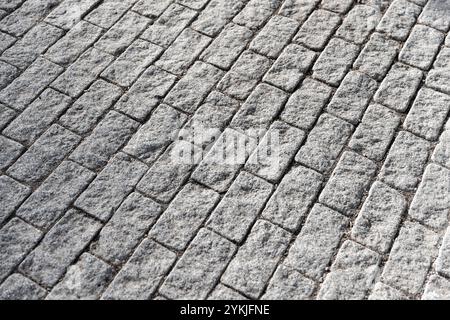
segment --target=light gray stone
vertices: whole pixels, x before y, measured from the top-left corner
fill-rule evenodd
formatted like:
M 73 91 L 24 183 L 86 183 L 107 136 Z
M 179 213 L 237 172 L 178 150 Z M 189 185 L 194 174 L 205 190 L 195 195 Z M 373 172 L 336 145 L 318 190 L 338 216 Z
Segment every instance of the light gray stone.
M 263 300 L 306 300 L 312 298 L 315 287 L 315 283 L 311 280 L 306 278 L 298 272 L 282 265 L 277 268 L 277 269 L 269 284 L 265 293 L 261 298 Z
M 322 3 L 322 7 L 325 9 L 336 12 L 341 13 L 346 13 L 352 6 L 355 1 L 356 0 L 343 0 L 339 1 L 331 0 L 323 0 Z
M 445 234 L 439 251 L 439 255 L 436 261 L 435 266 L 437 272 L 442 275 L 446 277 L 450 277 L 450 254 L 449 256 L 450 250 L 450 228 L 447 228 L 447 230 Z
M 331 267 L 331 271 L 326 278 L 318 294 L 318 299 L 325 300 L 334 300 L 338 299 L 343 300 L 360 300 L 365 298 L 369 291 L 373 286 L 376 278 L 380 270 L 379 266 L 381 258 L 378 254 L 352 241 L 346 241 L 339 251 L 335 261 Z
M 26 186 L 21 184 L 8 176 L 2 175 L 0 178 L 0 202 L 2 205 L 0 209 L 0 223 L 3 223 L 14 211 L 29 195 L 31 193 L 31 189 Z
M 114 269 L 109 265 L 88 253 L 84 253 L 77 263 L 68 268 L 67 272 L 63 279 L 52 289 L 46 299 L 49 300 L 94 300 L 98 299 L 105 288 L 113 278 L 114 274 Z
M 132 192 L 102 229 L 97 239 L 91 246 L 91 252 L 105 260 L 113 264 L 118 265 L 126 261 L 129 256 L 142 239 L 146 233 L 162 212 L 162 207 L 154 201 L 139 194 L 140 193 Z
M 181 251 L 185 249 L 198 231 L 219 200 L 219 196 L 216 192 L 201 186 L 194 184 L 187 184 L 178 194 L 158 220 L 149 232 L 149 236 L 160 243 L 176 250 Z
M 432 157 L 432 160 L 437 163 L 441 165 L 450 169 L 450 121 L 447 121 L 447 124 L 444 129 L 443 133 L 442 133 L 440 138 L 439 143 L 436 147 Z
M 368 159 L 352 152 L 345 152 L 342 156 L 333 173 L 319 198 L 320 202 L 346 215 L 351 216 L 358 207 L 361 202 L 364 193 L 368 191 L 372 179 L 376 172 L 377 168 L 376 164 Z
M 147 300 L 151 297 L 166 274 L 170 270 L 176 259 L 176 254 L 153 241 L 146 239 L 139 246 L 130 259 L 121 270 L 101 297 L 105 300 L 119 300 L 123 299 L 128 300 Z
M 350 136 L 354 128 L 351 124 L 328 114 L 323 114 L 319 119 L 314 127 L 308 136 L 307 140 L 296 156 L 295 160 L 322 173 L 327 172 L 331 169 Z
M 323 182 L 323 177 L 315 171 L 299 166 L 292 169 L 286 174 L 266 206 L 262 214 L 264 218 L 292 232 L 296 232 L 305 218 L 309 209 L 313 204 L 317 197 Z
M 45 289 L 44 289 L 34 282 L 20 274 L 16 273 L 6 279 L 0 286 L 0 299 L 4 301 L 11 300 L 40 300 L 44 299 L 47 293 Z
M 381 282 L 377 282 L 374 287 L 372 292 L 368 298 L 368 300 L 390 300 L 388 301 L 397 300 L 406 300 L 407 298 L 403 293 L 398 290 L 391 287 Z
M 87 15 L 82 19 L 89 22 L 102 28 L 107 29 L 111 28 L 122 16 L 136 1 L 134 0 L 105 0 Z M 137 3 L 145 2 L 149 2 L 148 0 L 144 0 Z M 160 2 L 165 2 L 163 1 L 157 1 Z
M 14 66 L 9 64 L 2 61 L 0 61 L 0 89 L 2 89 L 8 85 L 15 79 L 19 72 L 18 73 L 19 70 Z
M 14 141 L 3 136 L 0 136 L 0 170 L 4 170 L 8 168 L 24 151 L 25 149 L 21 144 Z
M 12 109 L 0 103 L 0 130 L 3 130 L 16 116 L 16 112 Z
M 44 20 L 46 22 L 56 26 L 63 29 L 68 30 L 72 28 L 76 23 L 80 21 L 83 16 L 88 12 L 97 4 L 101 1 L 99 0 L 65 0 L 51 12 Z
M 363 206 L 356 220 L 352 230 L 352 237 L 360 243 L 380 253 L 387 253 L 391 246 L 399 228 L 403 215 L 406 210 L 406 200 L 402 194 L 395 190 L 379 182 L 375 182 L 370 191 L 368 197 Z
M 95 235 L 101 227 L 100 223 L 92 219 L 85 216 L 76 210 L 69 210 L 63 218 L 57 222 L 46 235 L 40 243 L 27 257 L 18 268 L 21 272 L 45 286 L 51 287 L 57 283 L 59 279 L 63 276 L 66 270 L 78 256 Z
M 0 53 L 4 52 L 4 51 L 12 45 L 16 40 L 16 38 L 10 35 L 0 31 Z
M 346 230 L 349 223 L 349 219 L 342 215 L 320 204 L 316 204 L 311 211 L 304 225 L 289 252 L 285 263 L 311 278 L 317 280 L 321 279 L 332 259 Z
M 447 1 L 431 0 L 427 2 L 427 3 L 423 10 L 423 11 L 419 18 L 419 23 L 427 25 L 437 29 L 443 32 L 447 32 L 450 28 L 450 5 Z
M 170 299 L 205 299 L 210 291 L 214 288 L 221 275 L 232 258 L 236 250 L 236 246 L 232 243 L 211 231 L 205 229 L 201 229 L 190 245 L 168 276 L 161 287 L 159 292 Z
M 257 29 L 261 27 L 270 17 L 280 5 L 283 2 L 280 0 L 272 0 L 266 1 L 254 0 L 250 0 L 244 8 L 233 20 L 234 23 L 244 26 L 250 29 Z
M 318 4 L 321 0 L 288 0 L 284 2 L 279 11 L 281 15 L 297 20 L 299 23 L 303 23 L 311 12 Z
M 242 171 L 214 211 L 207 222 L 207 226 L 214 230 L 225 237 L 237 242 L 241 242 L 243 240 L 265 204 L 272 192 L 272 185 L 267 182 L 248 173 Z
M 177 2 L 193 9 L 198 10 L 202 9 L 206 4 L 209 1 L 207 0 L 177 0 Z
M 83 210 L 93 216 L 103 221 L 108 220 L 116 209 L 119 207 L 122 202 L 133 189 L 144 174 L 147 169 L 145 165 L 137 161 L 126 155 L 120 153 L 115 156 L 97 177 L 75 202 L 75 206 Z
M 214 288 L 214 289 L 211 293 L 208 298 L 208 300 L 246 300 L 248 299 L 236 291 L 227 287 L 220 283 Z
M 434 232 L 429 230 L 417 223 L 405 222 L 398 236 L 390 253 L 389 258 L 385 266 L 381 279 L 385 283 L 413 295 L 418 294 L 421 290 L 423 286 L 429 269 L 434 259 L 438 253 L 439 236 Z
M 81 137 L 56 124 L 50 127 L 7 171 L 9 175 L 21 181 L 32 183 L 37 183 L 50 174 L 75 147 L 80 142 Z
M 162 14 L 171 3 L 174 0 L 140 0 L 134 5 L 133 10 L 143 15 L 149 16 L 152 17 L 156 17 Z
M 414 25 L 421 11 L 421 7 L 420 7 L 415 4 L 405 0 L 396 0 L 391 4 L 383 17 L 377 27 L 377 31 L 387 33 L 391 37 L 397 40 L 401 41 L 405 41 L 407 38 L 411 29 Z
M 429 154 L 430 143 L 407 132 L 401 131 L 394 142 L 381 170 L 380 175 L 381 180 L 390 185 L 398 189 L 406 191 L 412 191 L 418 184 L 420 180 L 428 158 Z
M 95 177 L 94 173 L 70 161 L 66 161 L 62 163 L 20 207 L 16 213 L 17 216 L 41 228 L 46 229 L 50 228 L 56 220 L 62 216 L 76 198 L 89 184 Z
M 450 281 L 447 279 L 436 275 L 431 276 L 426 285 L 424 292 L 422 296 L 422 300 L 450 300 Z
M 256 222 L 244 244 L 240 247 L 236 255 L 230 263 L 221 279 L 223 283 L 238 290 L 255 299 L 259 298 L 263 292 L 265 286 L 276 267 L 288 245 L 291 237 L 290 233 L 264 220 L 260 220 Z M 245 273 L 245 277 L 241 276 Z
M 360 44 L 364 43 L 367 38 L 370 34 L 376 27 L 382 15 L 379 9 L 371 6 L 363 5 L 356 5 L 347 15 L 339 29 L 337 30 L 336 35 L 345 39 L 353 43 Z

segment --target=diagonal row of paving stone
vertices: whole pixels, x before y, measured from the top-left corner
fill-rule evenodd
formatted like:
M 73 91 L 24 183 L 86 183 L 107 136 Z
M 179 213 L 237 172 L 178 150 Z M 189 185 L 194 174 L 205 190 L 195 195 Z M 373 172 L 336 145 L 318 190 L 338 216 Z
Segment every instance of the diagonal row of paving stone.
M 0 0 L 0 299 L 450 299 L 450 59 L 450 0 Z

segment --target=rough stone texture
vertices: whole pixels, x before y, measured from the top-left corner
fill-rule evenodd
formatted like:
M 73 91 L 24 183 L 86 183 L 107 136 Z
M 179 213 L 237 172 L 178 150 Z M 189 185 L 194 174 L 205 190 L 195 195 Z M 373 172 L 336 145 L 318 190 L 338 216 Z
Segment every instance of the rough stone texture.
M 88 0 L 84 1 L 72 0 L 67 0 L 69 1 L 64 1 L 57 7 L 46 17 L 45 21 L 60 28 L 67 30 L 73 27 L 82 17 L 85 13 L 91 10 L 94 6 L 100 2 L 100 0 Z
M 450 4 L 445 1 L 434 0 L 430 0 L 424 8 L 422 13 L 419 18 L 419 23 L 425 24 L 442 31 L 447 32 L 450 28 Z
M 420 70 L 414 68 L 403 64 L 395 63 L 381 84 L 374 98 L 377 102 L 397 111 L 402 112 L 406 111 L 413 97 L 416 93 L 422 80 L 423 74 Z
M 377 181 L 372 187 L 359 215 L 356 220 L 352 230 L 352 237 L 359 242 L 378 252 L 384 253 L 388 252 L 399 227 L 403 215 L 406 209 L 406 200 L 401 193 Z
M 44 299 L 47 293 L 45 289 L 44 289 L 34 282 L 20 274 L 16 273 L 6 279 L 0 286 L 0 300 L 6 301 L 9 300 L 13 301 L 20 300 L 40 300 Z
M 264 1 L 254 0 L 250 0 L 240 13 L 232 20 L 237 24 L 239 24 L 251 29 L 257 29 L 269 19 L 269 18 L 280 5 L 283 2 L 280 0 L 274 0 Z
M 290 234 L 286 231 L 266 221 L 260 220 L 253 227 L 247 239 L 229 265 L 222 277 L 222 282 L 244 293 L 252 298 L 257 298 L 262 294 L 265 284 L 269 279 L 279 261 L 288 245 L 290 238 Z M 242 273 L 247 276 L 241 277 Z
M 5 170 L 11 164 L 21 155 L 25 148 L 19 143 L 16 142 L 3 136 L 0 136 L 0 170 Z
M 312 170 L 299 166 L 286 174 L 266 206 L 262 214 L 264 218 L 293 232 L 297 231 L 302 221 L 305 217 L 309 209 L 317 198 L 320 189 L 323 183 L 323 179 L 321 175 Z
M 247 300 L 247 298 L 246 298 L 236 291 L 227 287 L 222 284 L 218 284 L 214 289 L 210 295 L 209 294 L 208 300 Z
M 381 180 L 401 190 L 410 191 L 416 187 L 425 168 L 425 164 L 428 158 L 430 145 L 427 141 L 417 137 L 405 131 L 401 131 L 394 142 L 381 170 L 380 175 Z
M 419 187 L 414 198 L 410 208 L 409 215 L 415 219 L 432 228 L 445 228 L 448 223 L 448 215 L 450 207 L 450 171 L 439 166 L 431 164 L 426 169 Z
M 300 24 L 301 23 L 306 20 L 311 11 L 317 6 L 320 1 L 318 0 L 288 0 L 283 3 L 280 9 L 280 14 L 297 20 Z
M 371 6 L 361 5 L 357 5 L 349 12 L 347 16 L 344 20 L 340 28 L 337 30 L 336 35 L 356 44 L 361 44 L 365 41 L 368 36 L 376 27 L 381 17 L 380 11 L 376 8 Z
M 439 255 L 436 261 L 436 271 L 440 274 L 446 277 L 450 277 L 450 260 L 449 256 L 450 250 L 450 230 L 448 227 L 447 230 L 443 239 L 441 247 L 439 253 Z
M 398 290 L 391 287 L 381 282 L 377 282 L 374 287 L 372 291 L 372 292 L 368 298 L 368 300 L 405 300 L 408 298 L 403 293 Z
M 242 172 L 235 181 L 209 218 L 206 225 L 225 237 L 237 242 L 241 242 L 256 219 L 258 215 L 263 208 L 272 191 L 272 185 L 267 182 L 248 173 Z
M 0 178 L 0 201 L 2 204 L 0 212 L 0 223 L 3 223 L 23 201 L 28 197 L 31 192 L 30 188 L 3 174 Z
M 371 161 L 353 152 L 345 152 L 342 156 L 338 164 L 319 198 L 319 201 L 324 204 L 347 215 L 352 215 L 353 211 L 357 208 L 360 203 L 364 193 L 366 192 L 370 184 L 370 180 L 374 175 L 376 171 L 376 165 Z
M 309 215 L 301 231 L 290 250 L 285 263 L 302 273 L 316 280 L 320 280 L 331 261 L 347 228 L 349 221 L 346 217 L 320 204 L 316 204 Z
M 437 146 L 436 147 L 432 157 L 433 161 L 441 165 L 450 169 L 450 121 L 447 121 L 447 123 L 442 134 L 441 135 L 440 140 Z
M 356 0 L 344 0 L 340 1 L 328 0 L 323 0 L 322 3 L 323 8 L 329 10 L 340 13 L 346 13 L 351 7 L 355 1 Z
M 382 276 L 382 281 L 391 286 L 402 290 L 413 295 L 419 293 L 424 284 L 426 276 L 433 260 L 437 256 L 439 236 L 435 233 L 416 223 L 406 222 L 401 229 L 392 249 L 388 260 L 385 266 Z
M 300 150 L 295 159 L 297 161 L 320 172 L 326 172 L 330 170 L 334 164 L 345 144 L 349 138 L 353 129 L 352 125 L 342 120 L 327 114 L 323 114 L 319 119 L 309 135 L 306 142 Z
M 391 37 L 400 41 L 405 41 L 407 38 L 411 29 L 414 25 L 421 11 L 421 8 L 415 4 L 405 0 L 395 0 L 391 5 L 381 20 L 377 27 L 377 31 L 387 33 Z
M 49 294 L 46 299 L 49 300 L 94 300 L 99 298 L 102 292 L 113 278 L 114 274 L 113 268 L 104 262 L 88 253 L 84 253 L 80 258 L 78 262 L 70 267 L 61 282 L 56 285 Z
M 450 300 L 450 282 L 448 279 L 441 277 L 437 275 L 433 275 L 428 281 L 425 287 L 424 292 L 422 296 L 422 300 Z
M 380 269 L 379 265 L 380 261 L 380 256 L 376 253 L 352 241 L 346 241 L 342 246 L 337 256 L 335 261 L 331 267 L 331 271 L 326 278 L 318 294 L 318 299 L 323 299 L 360 300 L 365 297 L 374 284 L 374 281 Z
M 236 251 L 236 246 L 229 241 L 212 232 L 202 228 L 173 269 L 169 274 L 159 291 L 163 295 L 172 299 L 205 299 L 207 295 L 213 288 Z

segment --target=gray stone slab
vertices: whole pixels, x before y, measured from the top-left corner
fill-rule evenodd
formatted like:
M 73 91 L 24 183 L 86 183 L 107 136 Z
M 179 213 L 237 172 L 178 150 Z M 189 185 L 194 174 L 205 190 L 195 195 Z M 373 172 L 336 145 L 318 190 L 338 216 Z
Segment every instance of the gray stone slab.
M 401 41 L 405 41 L 408 36 L 410 31 L 414 25 L 421 11 L 421 7 L 420 7 L 413 3 L 405 0 L 396 0 L 391 4 L 383 17 L 377 27 L 377 31 L 383 32 L 387 34 L 391 37 L 397 40 Z
M 14 211 L 29 195 L 31 193 L 31 189 L 24 185 L 5 175 L 1 175 L 0 178 L 0 201 L 2 204 L 0 211 L 0 223 L 3 223 Z
M 6 279 L 0 286 L 0 299 L 4 301 L 11 300 L 11 301 L 24 300 L 40 300 L 44 299 L 47 293 L 45 289 L 44 289 L 34 282 L 20 274 L 16 273 Z

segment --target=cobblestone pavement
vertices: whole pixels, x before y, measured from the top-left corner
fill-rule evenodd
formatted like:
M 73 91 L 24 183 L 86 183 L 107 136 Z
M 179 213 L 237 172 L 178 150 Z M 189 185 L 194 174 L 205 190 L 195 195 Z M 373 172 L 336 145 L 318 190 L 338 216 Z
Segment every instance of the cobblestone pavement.
M 81 0 L 0 0 L 0 299 L 425 299 L 450 298 L 450 120 L 450 0 Z M 216 161 L 223 150 L 240 153 L 234 161 Z

